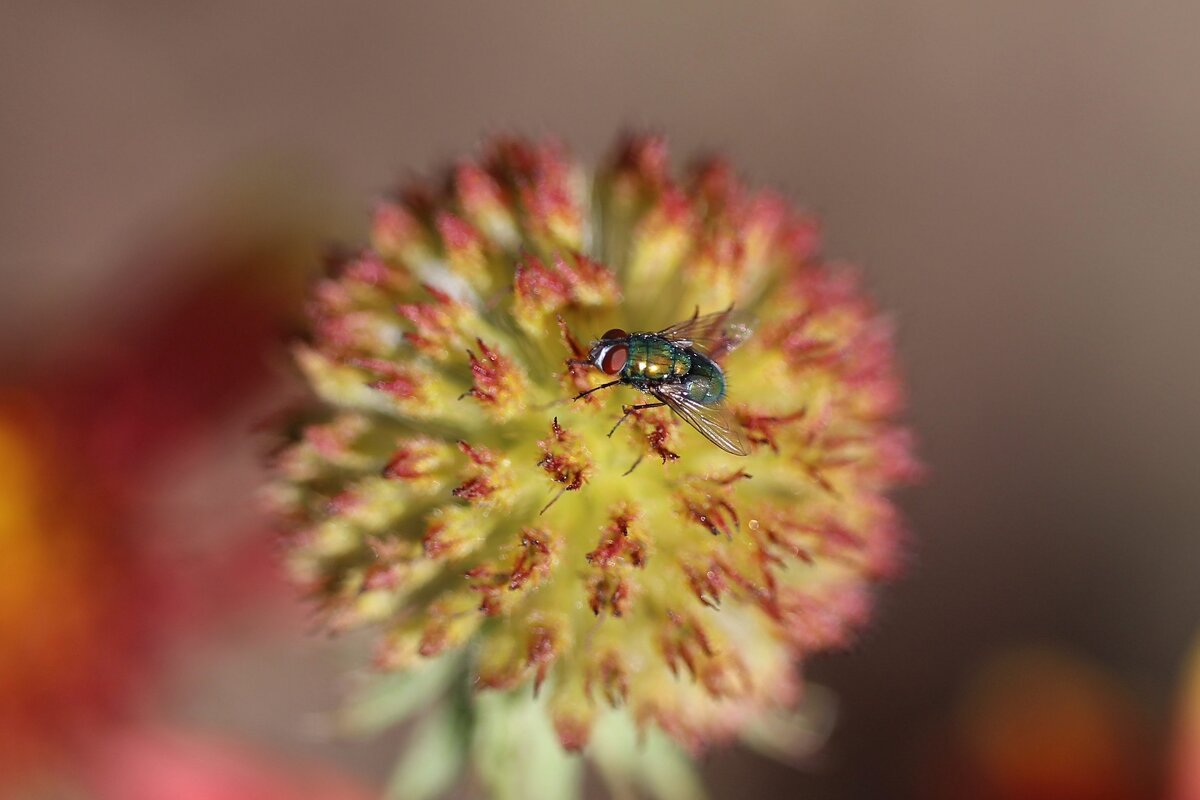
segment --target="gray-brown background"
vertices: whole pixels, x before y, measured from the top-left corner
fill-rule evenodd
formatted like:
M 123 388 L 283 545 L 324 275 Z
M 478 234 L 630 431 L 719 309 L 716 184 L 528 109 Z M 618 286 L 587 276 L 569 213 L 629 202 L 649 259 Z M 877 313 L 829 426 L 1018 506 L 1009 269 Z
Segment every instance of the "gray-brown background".
M 1026 642 L 1054 642 L 1114 670 L 1162 716 L 1200 609 L 1199 413 L 1200 261 L 1200 6 L 1181 2 L 846 2 L 580 4 L 219 2 L 4 3 L 0 21 L 0 334 L 23 342 L 87 305 L 141 240 L 241 170 L 264 170 L 298 202 L 356 210 L 407 170 L 421 170 L 470 148 L 488 131 L 555 132 L 587 157 L 598 153 L 626 126 L 650 126 L 668 133 L 677 157 L 717 147 L 755 180 L 777 185 L 825 217 L 829 253 L 862 263 L 881 302 L 895 312 L 929 482 L 904 498 L 916 535 L 908 576 L 888 592 L 875 625 L 854 653 L 821 661 L 814 672 L 843 696 L 841 728 L 815 777 L 747 756 L 711 760 L 714 788 L 725 797 L 768 786 L 803 788 L 810 797 L 896 796 L 910 744 L 947 706 L 965 676 L 998 649 Z M 312 668 L 280 681 L 272 671 L 297 659 L 272 652 L 221 658 L 191 683 L 179 713 L 311 753 L 285 718 L 323 703 L 317 651 L 293 644 Z M 371 780 L 383 774 L 390 751 L 330 751 Z

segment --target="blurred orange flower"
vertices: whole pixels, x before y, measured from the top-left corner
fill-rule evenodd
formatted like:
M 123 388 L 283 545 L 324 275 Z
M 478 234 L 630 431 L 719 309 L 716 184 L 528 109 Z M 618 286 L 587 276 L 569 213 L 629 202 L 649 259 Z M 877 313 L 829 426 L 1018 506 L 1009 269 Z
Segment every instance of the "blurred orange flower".
M 158 604 L 147 563 L 117 523 L 116 511 L 106 497 L 93 491 L 61 448 L 50 422 L 35 410 L 31 398 L 8 396 L 0 400 L 0 547 L 5 555 L 0 560 L 0 786 L 76 746 L 89 727 L 113 716 L 140 675 Z
M 1184 672 L 1182 685 L 1177 707 L 1177 716 L 1172 748 L 1169 781 L 1169 800 L 1200 800 L 1200 639 L 1193 646 Z
M 1173 731 L 1169 736 L 1155 726 L 1127 686 L 1096 664 L 1055 649 L 1025 649 L 1004 655 L 987 664 L 966 687 L 954 717 L 933 742 L 922 763 L 922 797 L 937 800 L 965 798 L 987 800 L 1200 800 L 1200 643 L 1186 668 Z
M 95 320 L 83 336 L 68 341 L 51 354 L 32 351 L 3 358 L 20 378 L 0 387 L 0 677 L 0 797 L 13 787 L 77 768 L 102 740 L 140 715 L 158 676 L 157 653 L 191 633 L 212 613 L 278 584 L 268 579 L 270 538 L 266 524 L 228 514 L 224 553 L 197 560 L 193 519 L 163 521 L 153 510 L 166 471 L 264 395 L 279 393 L 280 374 L 267 363 L 298 300 L 286 287 L 299 284 L 300 265 L 313 259 L 298 236 L 241 241 L 217 235 L 212 241 L 163 251 L 140 265 L 132 285 L 154 272 L 174 277 L 175 284 L 136 304 L 137 313 L 113 321 Z M 200 469 L 219 470 L 222 464 L 204 461 Z

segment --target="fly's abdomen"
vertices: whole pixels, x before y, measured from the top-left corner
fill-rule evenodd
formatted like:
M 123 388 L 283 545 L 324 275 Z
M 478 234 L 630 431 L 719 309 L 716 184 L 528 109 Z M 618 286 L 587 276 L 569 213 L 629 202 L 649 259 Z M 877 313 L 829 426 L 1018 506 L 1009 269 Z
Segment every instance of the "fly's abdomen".
M 671 378 L 680 378 L 687 375 L 692 366 L 692 358 L 684 349 L 676 347 L 664 339 L 656 336 L 636 336 L 630 338 L 627 362 L 623 371 L 623 377 L 645 379 L 651 381 L 659 381 Z
M 692 357 L 689 372 L 684 381 L 684 388 L 689 399 L 703 405 L 714 405 L 722 400 L 725 394 L 725 379 L 722 371 L 714 362 L 697 354 Z

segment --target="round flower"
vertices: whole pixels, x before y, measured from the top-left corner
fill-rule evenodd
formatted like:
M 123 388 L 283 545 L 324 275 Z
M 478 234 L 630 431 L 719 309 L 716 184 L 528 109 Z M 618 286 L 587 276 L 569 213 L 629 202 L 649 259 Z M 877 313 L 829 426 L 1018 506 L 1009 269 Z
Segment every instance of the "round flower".
M 896 568 L 900 525 L 886 492 L 914 473 L 909 434 L 893 422 L 903 396 L 894 370 L 891 330 L 864 295 L 855 272 L 822 261 L 815 222 L 773 193 L 749 190 L 721 160 L 702 163 L 680 180 L 672 176 L 662 140 L 636 137 L 623 143 L 609 165 L 591 173 L 552 142 L 494 140 L 480 159 L 460 162 L 443 181 L 412 188 L 375 211 L 369 247 L 340 260 L 311 296 L 311 336 L 295 350 L 299 367 L 320 401 L 277 460 L 281 478 L 272 493 L 288 519 L 293 570 L 311 590 L 331 630 L 373 625 L 381 631 L 377 662 L 388 670 L 407 670 L 441 654 L 462 653 L 474 693 L 528 687 L 540 695 L 564 748 L 583 748 L 603 708 L 621 707 L 638 728 L 660 728 L 690 750 L 737 733 L 766 710 L 794 703 L 801 689 L 796 667 L 810 654 L 844 646 L 869 615 L 873 585 Z M 648 333 L 730 307 L 753 331 L 738 349 L 714 356 L 727 382 L 726 413 L 749 455 L 741 457 L 715 446 L 669 407 L 637 409 L 614 431 L 627 408 L 656 399 L 625 384 L 578 396 L 615 378 L 587 362 L 591 345 L 609 329 Z

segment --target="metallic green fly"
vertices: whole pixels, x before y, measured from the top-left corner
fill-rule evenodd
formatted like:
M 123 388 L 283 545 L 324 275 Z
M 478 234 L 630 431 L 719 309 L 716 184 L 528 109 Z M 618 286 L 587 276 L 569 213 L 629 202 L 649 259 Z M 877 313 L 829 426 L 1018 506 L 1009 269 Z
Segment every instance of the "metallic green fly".
M 689 319 L 659 331 L 630 333 L 613 328 L 592 344 L 587 358 L 574 362 L 593 366 L 616 379 L 580 393 L 575 400 L 608 387 L 625 385 L 650 395 L 656 401 L 627 407 L 609 435 L 615 431 L 628 415 L 636 410 L 667 406 L 714 444 L 731 454 L 744 456 L 749 453 L 738 425 L 724 405 L 727 381 L 718 361 L 748 338 L 752 331 L 748 318 L 730 309 L 701 316 L 698 311 Z

